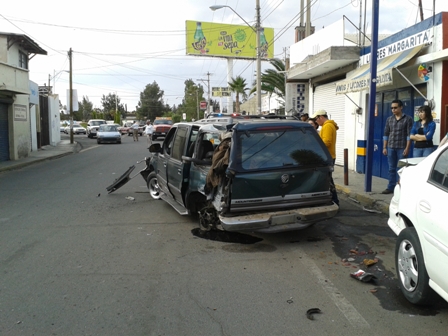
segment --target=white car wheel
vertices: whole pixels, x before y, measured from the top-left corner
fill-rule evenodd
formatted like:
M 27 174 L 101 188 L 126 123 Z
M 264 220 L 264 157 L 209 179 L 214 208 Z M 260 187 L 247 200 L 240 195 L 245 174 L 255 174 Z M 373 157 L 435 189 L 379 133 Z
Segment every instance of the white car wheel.
M 397 239 L 395 251 L 396 265 L 400 287 L 402 292 L 408 301 L 414 304 L 421 305 L 429 304 L 435 298 L 435 293 L 429 285 L 429 277 L 426 270 L 423 254 L 417 232 L 412 226 L 401 231 Z

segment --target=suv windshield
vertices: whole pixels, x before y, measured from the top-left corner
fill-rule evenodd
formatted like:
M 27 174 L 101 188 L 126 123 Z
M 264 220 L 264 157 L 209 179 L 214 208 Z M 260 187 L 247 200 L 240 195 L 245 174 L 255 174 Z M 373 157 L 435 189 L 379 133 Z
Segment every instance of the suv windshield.
M 277 168 L 289 166 L 328 165 L 328 155 L 318 138 L 317 132 L 310 128 L 299 129 L 264 131 L 238 132 L 237 137 L 237 152 L 241 162 L 234 162 L 245 170 Z
M 98 121 L 92 121 L 90 122 L 91 126 L 98 126 L 106 123 L 104 122 L 106 121 L 100 121 L 96 120 Z

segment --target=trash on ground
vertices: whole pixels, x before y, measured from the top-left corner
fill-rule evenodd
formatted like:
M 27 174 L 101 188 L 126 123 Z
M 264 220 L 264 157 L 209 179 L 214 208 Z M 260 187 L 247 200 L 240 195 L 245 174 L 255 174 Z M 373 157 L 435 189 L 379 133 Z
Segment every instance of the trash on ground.
M 128 196 L 124 198 L 131 201 L 133 201 L 136 199 L 134 197 Z
M 351 262 L 355 261 L 355 258 L 348 258 L 347 261 Z
M 376 293 L 377 291 L 377 289 L 370 289 L 370 293 Z
M 310 308 L 312 309 L 308 309 L 306 313 L 307 318 L 311 320 L 314 320 L 314 318 L 313 314 L 321 313 L 321 310 L 318 308 Z
M 376 264 L 378 261 L 378 259 L 374 258 L 376 259 L 364 259 L 363 262 L 366 266 L 370 266 Z
M 350 274 L 351 277 L 363 282 L 369 282 L 373 280 L 377 280 L 377 277 L 374 275 L 370 273 L 366 273 L 366 272 L 362 270 L 359 270 L 355 272 Z
M 383 212 L 373 209 L 369 209 L 365 207 L 363 207 L 363 210 L 371 213 L 381 213 Z

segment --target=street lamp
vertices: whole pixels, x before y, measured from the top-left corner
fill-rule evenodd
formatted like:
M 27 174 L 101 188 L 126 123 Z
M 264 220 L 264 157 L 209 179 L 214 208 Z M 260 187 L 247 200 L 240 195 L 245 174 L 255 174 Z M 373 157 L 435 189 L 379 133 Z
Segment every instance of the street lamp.
M 65 72 L 69 73 L 69 71 L 67 70 L 62 70 L 56 73 L 54 69 L 54 75 L 52 76 L 48 75 L 48 87 L 49 91 L 53 92 L 54 89 L 55 92 L 55 82 L 56 76 L 63 72 Z M 51 91 L 50 88 L 50 82 L 51 78 L 53 81 L 53 88 Z
M 231 10 L 251 28 L 256 34 L 257 58 L 256 56 L 257 64 L 256 62 L 257 72 L 256 84 L 257 100 L 257 110 L 258 114 L 261 114 L 261 61 L 260 38 L 260 28 L 261 24 L 260 9 L 260 1 L 256 0 L 256 29 L 254 28 L 235 11 L 232 7 L 225 5 L 218 5 L 210 6 L 211 11 L 215 11 L 226 7 Z

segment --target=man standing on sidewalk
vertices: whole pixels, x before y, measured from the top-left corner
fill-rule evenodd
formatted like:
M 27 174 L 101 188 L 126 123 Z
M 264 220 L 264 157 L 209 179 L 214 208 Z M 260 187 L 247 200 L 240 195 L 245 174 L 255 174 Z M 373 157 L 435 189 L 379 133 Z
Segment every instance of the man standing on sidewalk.
M 324 143 L 333 159 L 333 165 L 335 162 L 336 154 L 335 150 L 336 142 L 336 133 L 339 128 L 333 120 L 329 120 L 327 114 L 326 110 L 319 110 L 314 113 L 312 117 L 321 128 L 319 135 Z M 330 174 L 330 190 L 332 194 L 332 198 L 333 202 L 339 206 L 339 201 L 334 183 L 331 172 Z
M 148 147 L 149 148 L 151 146 L 152 142 L 153 126 L 150 121 L 149 119 L 147 122 L 147 124 L 145 129 L 145 133 L 147 137 Z
M 133 137 L 134 141 L 138 141 L 138 136 L 139 124 L 136 120 L 133 125 L 131 127 L 133 131 Z
M 383 142 L 383 154 L 388 157 L 389 175 L 389 180 L 387 188 L 381 194 L 392 194 L 397 182 L 397 169 L 398 161 L 403 158 L 408 156 L 410 149 L 411 142 L 410 138 L 410 134 L 413 124 L 413 118 L 403 113 L 403 104 L 401 100 L 393 100 L 391 104 L 391 108 L 393 115 L 387 119 L 384 131 Z

